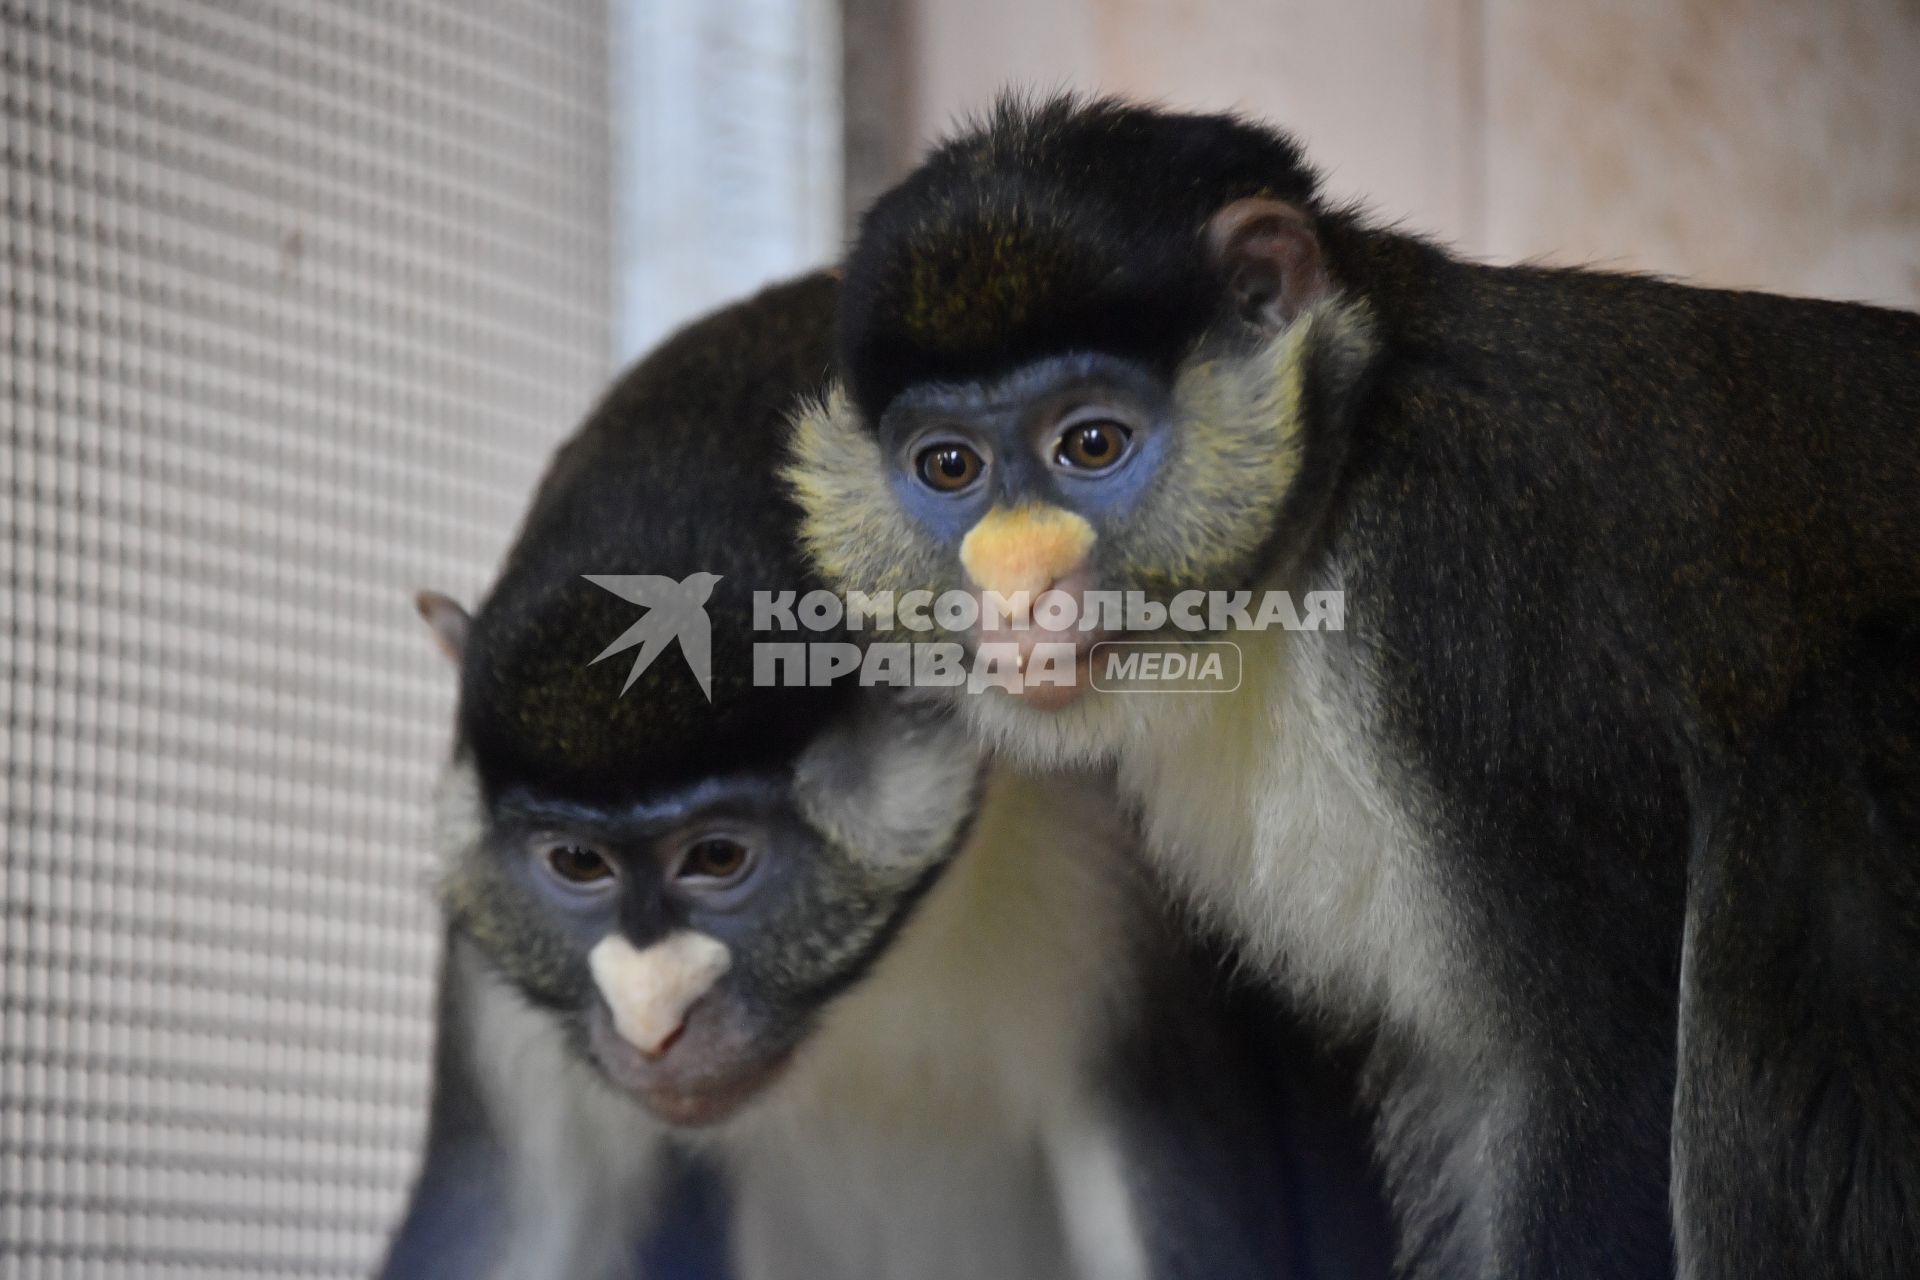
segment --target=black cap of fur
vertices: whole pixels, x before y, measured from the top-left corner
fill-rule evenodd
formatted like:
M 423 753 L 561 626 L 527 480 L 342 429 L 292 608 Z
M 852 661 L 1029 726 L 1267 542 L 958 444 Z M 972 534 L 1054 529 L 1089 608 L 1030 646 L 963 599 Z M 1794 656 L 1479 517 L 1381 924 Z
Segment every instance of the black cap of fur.
M 823 274 L 763 292 L 687 327 L 629 370 L 554 457 L 499 579 L 475 618 L 462 672 L 460 732 L 490 793 L 519 784 L 593 803 L 627 802 L 717 772 L 781 765 L 818 729 L 844 696 L 841 689 L 754 688 L 752 650 L 755 640 L 834 640 L 820 633 L 755 635 L 751 606 L 754 591 L 808 590 L 815 586 L 797 546 L 798 511 L 775 476 L 794 399 L 820 390 L 829 375 L 836 283 Z M 581 575 L 649 574 L 681 579 L 698 571 L 723 575 L 706 606 L 712 629 L 712 703 L 698 686 L 677 643 L 668 646 L 623 696 L 620 691 L 638 651 L 630 649 L 593 664 L 592 659 L 646 612 Z
M 841 312 L 841 353 L 853 398 L 871 422 L 905 387 L 924 381 L 968 380 L 1069 349 L 1129 355 L 1169 374 L 1215 317 L 1221 294 L 1205 253 L 1204 230 L 1211 215 L 1234 199 L 1263 194 L 1309 205 L 1316 181 L 1292 140 L 1229 115 L 1176 114 L 1116 101 L 1059 97 L 1037 103 L 1003 97 L 986 119 L 940 145 L 920 168 L 880 199 L 866 215 L 849 265 Z

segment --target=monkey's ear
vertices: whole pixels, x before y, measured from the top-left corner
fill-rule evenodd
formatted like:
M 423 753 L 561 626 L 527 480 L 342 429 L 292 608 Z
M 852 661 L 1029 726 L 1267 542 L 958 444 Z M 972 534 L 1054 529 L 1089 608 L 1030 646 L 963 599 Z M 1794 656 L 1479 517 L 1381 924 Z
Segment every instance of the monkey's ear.
M 1318 236 L 1308 215 L 1295 204 L 1269 197 L 1248 197 L 1226 205 L 1211 217 L 1206 231 L 1209 251 L 1238 313 L 1249 322 L 1274 332 L 1283 329 L 1332 290 Z
M 415 595 L 415 607 L 432 632 L 437 646 L 457 669 L 461 664 L 471 624 L 470 616 L 458 602 L 445 594 L 423 589 Z

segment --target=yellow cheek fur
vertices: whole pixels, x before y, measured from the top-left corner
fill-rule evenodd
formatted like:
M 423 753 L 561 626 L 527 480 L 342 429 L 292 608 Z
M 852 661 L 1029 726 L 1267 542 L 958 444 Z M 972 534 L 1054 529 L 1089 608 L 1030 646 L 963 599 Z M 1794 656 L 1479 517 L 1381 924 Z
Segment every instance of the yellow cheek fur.
M 970 530 L 960 545 L 960 562 L 976 586 L 1008 596 L 1021 592 L 1037 596 L 1083 563 L 1097 538 L 1094 530 L 1084 517 L 1056 506 L 1034 505 L 1011 509 L 995 508 Z
M 842 388 L 835 387 L 824 400 L 803 405 L 794 416 L 790 461 L 783 473 L 803 511 L 801 539 L 817 570 L 838 588 L 867 591 L 942 587 L 941 564 L 949 563 L 932 537 L 902 510 L 887 483 L 887 462 Z
M 1268 533 L 1270 519 L 1293 482 L 1300 464 L 1299 435 L 1306 355 L 1315 319 L 1310 313 L 1251 357 L 1193 362 L 1178 376 L 1175 393 L 1186 456 L 1179 470 L 1178 504 L 1167 527 L 1187 529 L 1188 536 L 1161 568 L 1175 577 L 1203 573 L 1216 564 L 1234 562 L 1253 552 Z

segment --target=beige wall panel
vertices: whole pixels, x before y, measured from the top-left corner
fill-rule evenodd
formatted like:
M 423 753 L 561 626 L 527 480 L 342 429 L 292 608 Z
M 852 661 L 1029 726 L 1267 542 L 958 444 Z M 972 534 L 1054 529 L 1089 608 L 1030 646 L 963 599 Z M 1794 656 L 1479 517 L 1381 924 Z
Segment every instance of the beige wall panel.
M 1472 238 L 1478 147 L 1474 129 L 1472 5 L 1464 0 L 1387 0 L 1342 4 L 1232 0 L 1202 5 L 1171 0 L 1094 0 L 1103 87 L 1186 107 L 1237 108 L 1284 126 L 1298 136 L 1337 197 L 1364 199 L 1378 214 L 1457 241 Z
M 1698 280 L 1914 306 L 1920 303 L 1920 4 L 1907 0 L 1648 0 L 1574 5 L 1487 0 L 1487 250 L 1499 260 L 1538 255 L 1565 262 L 1598 262 L 1690 276 Z
M 1339 197 L 1361 196 L 1375 212 L 1494 260 L 1530 258 L 1646 269 L 1720 283 L 1920 306 L 1920 0 L 1351 0 L 1347 3 L 1243 0 L 988 0 L 983 4 L 906 0 L 911 134 L 920 144 L 1005 84 L 1115 91 L 1189 107 L 1237 107 L 1295 130 Z
M 1378 212 L 1454 238 L 1470 234 L 1477 149 L 1469 137 L 1470 0 L 1394 0 L 1352 5 L 1236 0 L 1201 5 L 1167 0 L 1066 0 L 1032 3 L 1002 0 L 967 6 L 925 0 L 914 10 L 915 130 L 924 143 L 961 115 L 985 104 L 1000 85 L 1120 92 L 1190 108 L 1238 108 L 1295 130 L 1341 197 L 1364 196 Z

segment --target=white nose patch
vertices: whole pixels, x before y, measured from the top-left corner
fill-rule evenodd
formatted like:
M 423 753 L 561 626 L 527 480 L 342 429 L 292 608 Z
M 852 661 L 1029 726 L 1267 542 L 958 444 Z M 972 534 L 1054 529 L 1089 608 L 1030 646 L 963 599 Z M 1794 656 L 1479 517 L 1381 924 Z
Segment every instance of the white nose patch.
M 642 950 L 618 934 L 610 934 L 593 947 L 588 957 L 591 974 L 612 1015 L 617 1034 L 644 1054 L 657 1055 L 684 1022 L 687 1010 L 731 967 L 730 949 L 710 935 L 683 929 Z

